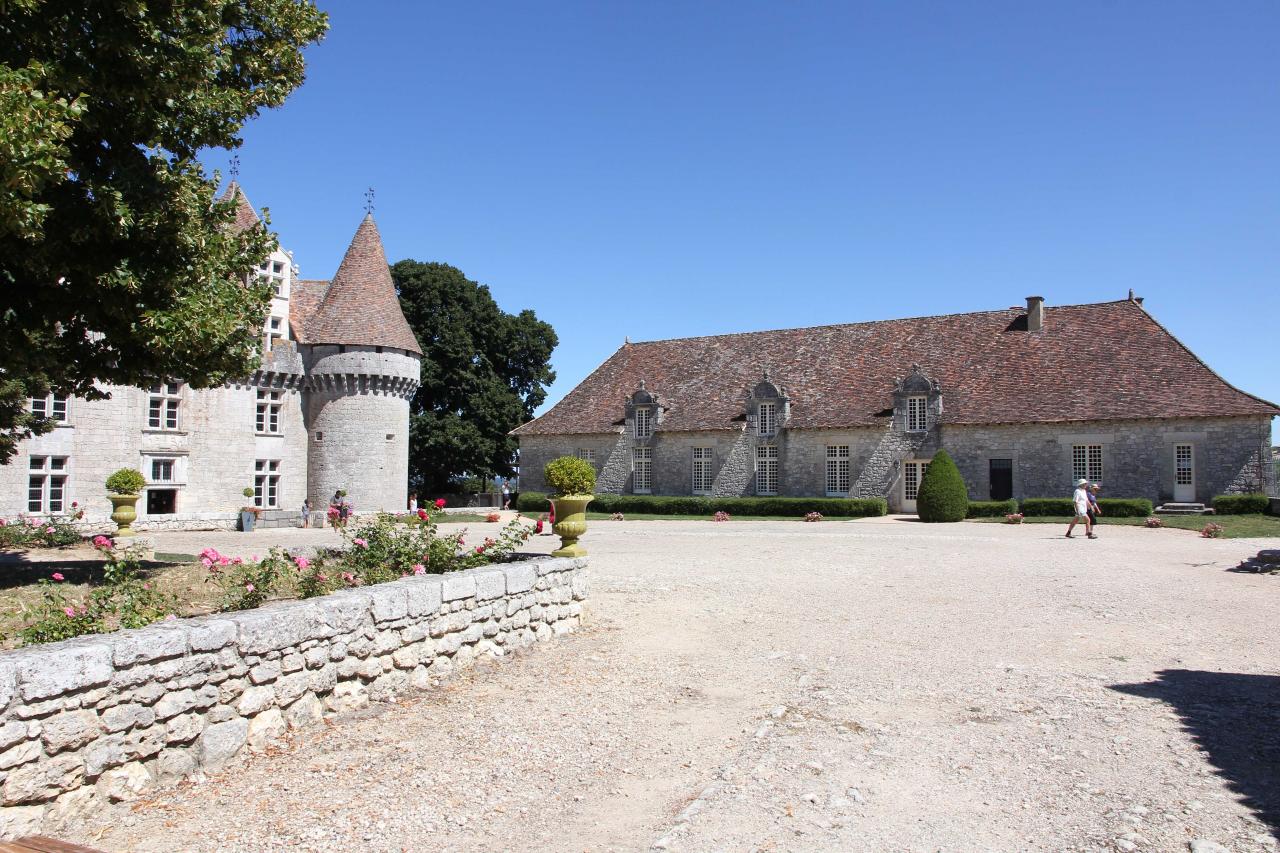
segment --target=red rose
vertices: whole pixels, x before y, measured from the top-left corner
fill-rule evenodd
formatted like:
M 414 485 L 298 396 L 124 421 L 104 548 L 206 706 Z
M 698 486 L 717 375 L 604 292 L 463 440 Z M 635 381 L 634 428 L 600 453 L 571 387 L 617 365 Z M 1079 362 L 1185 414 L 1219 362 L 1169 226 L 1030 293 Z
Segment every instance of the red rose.
M 436 507 L 439 509 L 445 508 L 446 503 L 445 499 L 439 498 L 434 502 Z
M 425 519 L 429 516 L 425 509 L 419 509 L 417 512 L 418 517 L 421 519 Z

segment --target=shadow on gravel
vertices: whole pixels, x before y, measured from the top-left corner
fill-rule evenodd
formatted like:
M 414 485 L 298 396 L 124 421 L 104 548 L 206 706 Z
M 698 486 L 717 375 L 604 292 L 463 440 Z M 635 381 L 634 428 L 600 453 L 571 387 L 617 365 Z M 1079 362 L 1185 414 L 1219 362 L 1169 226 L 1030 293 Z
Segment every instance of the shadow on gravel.
M 1162 670 L 1154 682 L 1112 685 L 1111 689 L 1137 696 L 1158 699 L 1172 706 L 1179 715 L 1184 726 L 1246 805 L 1275 832 L 1280 829 L 1280 676 L 1183 670 Z

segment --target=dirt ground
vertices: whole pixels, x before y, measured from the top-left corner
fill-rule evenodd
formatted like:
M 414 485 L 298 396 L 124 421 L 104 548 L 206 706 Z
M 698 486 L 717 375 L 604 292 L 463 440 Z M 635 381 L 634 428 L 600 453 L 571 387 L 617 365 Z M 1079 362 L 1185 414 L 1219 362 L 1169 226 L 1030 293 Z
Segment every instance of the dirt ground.
M 1098 541 L 1068 540 L 1048 525 L 925 525 L 891 518 L 853 522 L 596 522 L 583 542 L 593 554 L 589 623 L 581 632 L 476 668 L 417 698 L 333 721 L 217 777 L 157 792 L 146 802 L 94 814 L 62 835 L 110 851 L 423 850 L 680 851 L 1274 850 L 1280 812 L 1280 577 L 1231 572 L 1243 558 L 1280 540 L 1206 540 L 1181 531 L 1110 527 Z

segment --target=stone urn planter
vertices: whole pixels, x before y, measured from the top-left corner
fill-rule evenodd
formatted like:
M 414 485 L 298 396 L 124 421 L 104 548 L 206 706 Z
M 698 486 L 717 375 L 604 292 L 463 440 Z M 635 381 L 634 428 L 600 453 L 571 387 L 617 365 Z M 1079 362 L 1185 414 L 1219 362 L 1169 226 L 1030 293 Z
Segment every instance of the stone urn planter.
M 140 494 L 107 494 L 108 499 L 112 502 L 113 510 L 110 517 L 117 526 L 116 537 L 127 537 L 137 535 L 131 525 L 137 519 L 136 504 L 140 498 Z
M 257 513 L 250 510 L 242 510 L 240 513 L 240 527 L 243 532 L 253 532 L 256 523 Z
M 587 552 L 578 542 L 579 538 L 585 534 L 587 529 L 586 510 L 589 503 L 594 499 L 594 495 L 567 495 L 552 499 L 555 521 L 552 529 L 561 539 L 561 547 L 551 553 L 554 557 L 578 557 L 585 556 Z
M 554 521 L 553 530 L 562 540 L 561 548 L 553 552 L 554 557 L 583 557 L 587 552 L 578 544 L 578 540 L 587 530 L 586 507 L 595 498 L 593 493 L 596 483 L 595 470 L 588 461 L 576 457 L 564 456 L 552 460 L 544 466 L 544 479 L 555 495 L 551 498 Z
M 124 468 L 113 472 L 106 481 L 107 496 L 113 507 L 111 518 L 117 525 L 116 537 L 127 537 L 135 535 L 132 524 L 137 518 L 136 505 L 147 482 L 139 470 Z

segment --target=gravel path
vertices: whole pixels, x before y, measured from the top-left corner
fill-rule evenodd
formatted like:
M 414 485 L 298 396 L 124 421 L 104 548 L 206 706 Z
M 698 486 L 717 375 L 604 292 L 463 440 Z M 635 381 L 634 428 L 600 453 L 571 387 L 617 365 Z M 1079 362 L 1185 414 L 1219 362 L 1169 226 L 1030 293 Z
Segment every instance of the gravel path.
M 1211 840 L 1232 851 L 1275 850 L 1272 832 L 1280 825 L 1280 578 L 1226 571 L 1273 540 L 1205 540 L 1181 531 L 1107 527 L 1098 541 L 1064 540 L 1056 527 L 973 524 L 931 526 L 891 519 L 854 522 L 596 522 L 584 542 L 593 553 L 590 621 L 583 631 L 500 661 L 483 663 L 428 695 L 327 724 L 216 778 L 159 792 L 146 802 L 97 814 L 64 835 L 108 850 L 225 851 L 618 850 L 757 851 L 1187 850 Z

